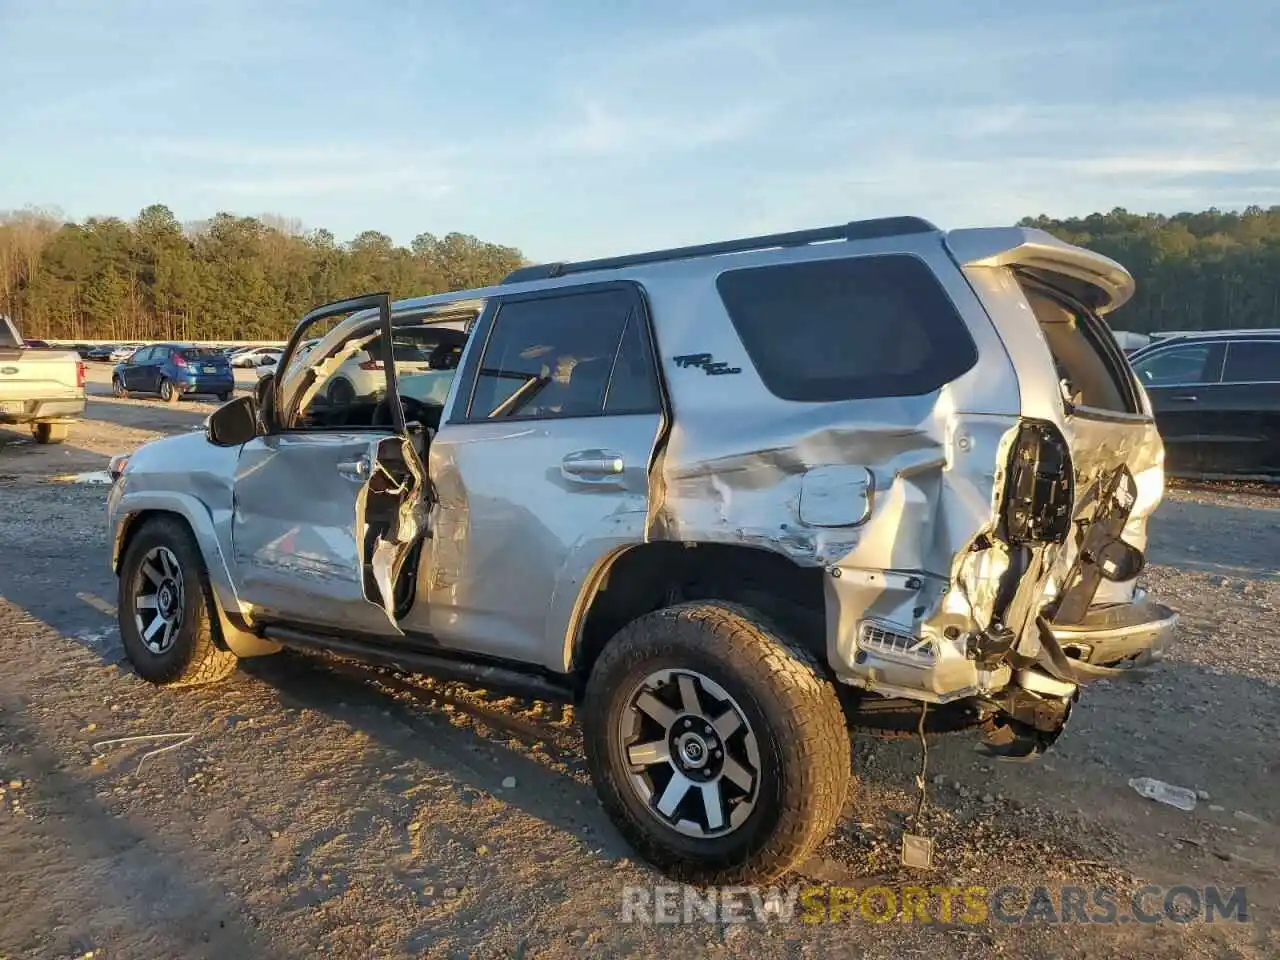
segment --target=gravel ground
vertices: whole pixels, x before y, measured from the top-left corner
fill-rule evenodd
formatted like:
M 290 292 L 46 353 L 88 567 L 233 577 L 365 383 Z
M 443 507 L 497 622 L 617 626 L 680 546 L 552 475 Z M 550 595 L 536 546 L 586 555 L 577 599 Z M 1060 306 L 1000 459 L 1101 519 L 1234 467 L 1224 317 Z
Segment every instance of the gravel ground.
M 935 841 L 934 870 L 906 870 L 897 862 L 901 831 L 916 806 L 919 747 L 913 740 L 855 740 L 857 785 L 839 830 L 789 884 L 1115 886 L 1123 897 L 1143 884 L 1246 887 L 1251 922 L 1071 925 L 987 923 L 876 924 L 856 916 L 839 923 L 623 923 L 623 889 L 663 882 L 621 843 L 597 806 L 580 758 L 580 736 L 570 709 L 352 665 L 286 654 L 246 663 L 234 678 L 212 689 L 160 691 L 136 679 L 123 660 L 114 619 L 115 585 L 106 562 L 104 487 L 47 481 L 52 476 L 103 469 L 108 456 L 159 435 L 199 427 L 212 405 L 110 399 L 97 368 L 90 407 L 64 447 L 40 447 L 0 430 L 0 631 L 9 655 L 0 677 L 0 857 L 7 881 L 0 925 L 0 958 L 212 956 L 569 956 L 594 948 L 614 954 L 728 956 L 1276 957 L 1280 878 L 1280 696 L 1280 502 L 1265 489 L 1174 488 L 1153 523 L 1148 589 L 1183 613 L 1182 631 L 1162 672 L 1141 683 L 1104 682 L 1088 690 L 1057 748 L 1038 764 L 994 764 L 978 759 L 968 733 L 931 740 L 923 828 Z M 1146 775 L 1204 792 L 1190 814 L 1142 799 L 1126 783 Z M 190 742 L 96 744 L 103 740 L 157 733 L 192 734 Z

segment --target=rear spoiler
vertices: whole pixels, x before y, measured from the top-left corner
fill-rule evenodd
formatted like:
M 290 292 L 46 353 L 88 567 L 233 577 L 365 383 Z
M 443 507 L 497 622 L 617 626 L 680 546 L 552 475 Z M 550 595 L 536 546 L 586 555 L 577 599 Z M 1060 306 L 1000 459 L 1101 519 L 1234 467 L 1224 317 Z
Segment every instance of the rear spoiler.
M 962 267 L 1021 267 L 1030 271 L 1061 275 L 1085 285 L 1092 295 L 1084 298 L 1099 314 L 1110 313 L 1132 298 L 1135 288 L 1134 279 L 1122 265 L 1098 253 L 1066 243 L 1041 229 L 1021 227 L 962 229 L 948 232 L 945 237 L 946 246 L 951 254 Z

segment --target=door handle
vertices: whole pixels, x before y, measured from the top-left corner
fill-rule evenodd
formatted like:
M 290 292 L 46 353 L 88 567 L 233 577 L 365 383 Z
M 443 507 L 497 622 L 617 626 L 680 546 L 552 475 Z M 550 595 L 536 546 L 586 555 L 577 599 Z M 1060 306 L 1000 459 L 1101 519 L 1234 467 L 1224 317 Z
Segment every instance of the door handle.
M 607 481 L 623 474 L 625 470 L 625 461 L 621 454 L 610 450 L 583 450 L 568 454 L 563 459 L 561 465 L 562 474 L 572 480 L 591 482 Z
M 1196 395 L 1188 394 L 1180 394 L 1171 397 L 1171 400 L 1178 402 L 1195 402 L 1199 399 Z
M 367 455 L 352 461 L 339 462 L 336 466 L 338 473 L 347 479 L 356 482 L 362 482 L 368 479 L 372 470 L 372 461 Z

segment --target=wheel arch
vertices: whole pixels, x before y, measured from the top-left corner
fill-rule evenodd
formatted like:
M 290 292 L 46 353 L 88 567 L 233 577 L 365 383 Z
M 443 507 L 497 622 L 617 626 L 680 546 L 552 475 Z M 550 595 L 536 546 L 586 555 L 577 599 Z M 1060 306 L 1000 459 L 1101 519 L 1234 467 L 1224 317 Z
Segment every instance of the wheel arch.
M 721 600 L 749 607 L 768 617 L 812 653 L 826 669 L 826 630 L 824 572 L 821 567 L 800 565 L 785 554 L 762 547 L 722 543 L 657 541 L 626 547 L 605 557 L 584 583 L 565 633 L 564 668 L 582 682 L 609 640 L 627 623 L 653 610 L 692 600 Z
M 241 613 L 241 609 L 212 520 L 207 509 L 191 496 L 173 493 L 130 497 L 117 508 L 112 541 L 111 565 L 113 573 L 119 576 L 121 563 L 131 542 L 149 521 L 160 518 L 174 518 L 183 524 L 191 534 L 204 563 L 214 602 L 217 618 L 216 643 L 240 657 L 250 657 L 278 652 L 279 644 L 259 637 L 250 631 Z

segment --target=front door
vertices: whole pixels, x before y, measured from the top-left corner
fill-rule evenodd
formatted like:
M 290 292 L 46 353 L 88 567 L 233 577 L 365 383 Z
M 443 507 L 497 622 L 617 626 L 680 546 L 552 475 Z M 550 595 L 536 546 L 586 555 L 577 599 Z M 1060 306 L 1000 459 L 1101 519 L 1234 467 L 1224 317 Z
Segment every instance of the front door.
M 122 380 L 126 389 L 141 392 L 153 391 L 156 387 L 153 381 L 148 378 L 148 361 L 157 348 L 145 347 L 139 350 L 125 362 L 121 375 Z
M 438 501 L 429 542 L 428 603 L 411 618 L 412 625 L 431 632 L 443 645 L 563 669 L 565 623 L 586 578 L 609 553 L 644 539 L 647 524 L 649 467 L 663 420 L 650 331 L 639 290 L 630 283 L 610 283 L 490 300 L 473 334 L 445 420 L 430 449 L 430 473 Z
M 397 635 L 392 587 L 405 554 L 426 530 L 413 509 L 423 495 L 425 476 L 406 431 L 398 396 L 392 390 L 379 411 L 370 405 L 335 409 L 324 401 L 325 360 L 391 327 L 387 295 L 377 295 L 323 307 L 307 316 L 295 332 L 284 357 L 292 357 L 303 334 L 317 321 L 375 306 L 379 312 L 347 320 L 351 332 L 323 353 L 315 351 L 292 373 L 294 389 L 279 389 L 267 434 L 248 442 L 241 450 L 235 485 L 232 525 L 232 556 L 238 595 L 260 618 L 358 633 Z M 394 383 L 394 362 L 387 356 L 387 383 Z

